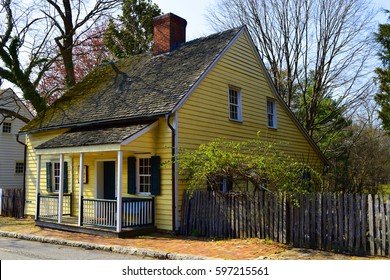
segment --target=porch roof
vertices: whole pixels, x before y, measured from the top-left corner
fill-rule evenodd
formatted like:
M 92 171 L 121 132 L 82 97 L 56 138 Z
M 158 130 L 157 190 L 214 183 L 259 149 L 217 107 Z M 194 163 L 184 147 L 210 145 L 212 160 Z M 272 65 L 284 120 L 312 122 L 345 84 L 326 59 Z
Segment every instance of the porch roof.
M 157 122 L 147 122 L 149 123 L 136 124 L 132 124 L 116 126 L 78 128 L 74 128 L 37 146 L 36 149 L 51 149 L 56 148 L 79 147 L 98 145 L 117 144 L 121 144 L 130 138 L 134 138 L 135 139 L 154 126 Z

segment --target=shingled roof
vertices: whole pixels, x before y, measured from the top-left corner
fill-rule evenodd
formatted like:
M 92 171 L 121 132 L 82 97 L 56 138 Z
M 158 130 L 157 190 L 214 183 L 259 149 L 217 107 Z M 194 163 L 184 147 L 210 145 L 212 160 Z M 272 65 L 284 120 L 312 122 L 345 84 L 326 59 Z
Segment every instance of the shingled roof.
M 106 144 L 120 144 L 124 141 L 142 130 L 150 125 L 152 123 L 144 123 L 146 124 L 121 125 L 113 126 L 91 127 L 74 128 L 62 134 L 47 141 L 36 147 L 36 149 L 58 148 L 71 147 L 86 146 Z
M 182 44 L 172 52 L 156 56 L 149 53 L 131 57 L 97 67 L 79 83 L 72 88 L 45 111 L 41 113 L 21 130 L 21 132 L 31 132 L 61 128 L 69 128 L 81 126 L 94 125 L 101 123 L 132 121 L 139 119 L 149 119 L 171 113 L 175 107 L 186 95 L 227 46 L 243 28 L 236 28 L 224 32 L 218 33 Z

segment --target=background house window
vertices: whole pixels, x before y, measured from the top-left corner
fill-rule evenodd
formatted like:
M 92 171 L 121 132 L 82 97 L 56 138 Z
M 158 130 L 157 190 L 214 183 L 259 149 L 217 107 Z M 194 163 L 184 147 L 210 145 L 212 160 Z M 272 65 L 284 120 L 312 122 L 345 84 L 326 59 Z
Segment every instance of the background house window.
M 267 100 L 267 123 L 268 127 L 275 128 L 276 128 L 276 105 L 275 100 Z
M 24 163 L 22 162 L 16 162 L 15 167 L 15 174 L 23 174 L 24 172 Z
M 241 93 L 240 91 L 235 89 L 229 88 L 229 116 L 230 120 L 241 121 L 242 121 L 242 117 L 241 98 Z
M 5 122 L 7 121 L 3 122 L 2 131 L 4 133 L 11 133 L 12 129 L 12 123 L 10 122 Z
M 139 192 L 142 193 L 150 193 L 151 191 L 151 159 L 149 158 L 140 158 L 139 161 Z

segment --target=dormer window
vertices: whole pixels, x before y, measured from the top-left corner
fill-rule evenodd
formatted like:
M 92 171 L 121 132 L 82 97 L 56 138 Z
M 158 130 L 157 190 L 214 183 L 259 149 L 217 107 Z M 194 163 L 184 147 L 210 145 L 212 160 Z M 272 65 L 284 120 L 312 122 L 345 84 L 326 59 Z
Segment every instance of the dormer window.
M 234 121 L 238 121 L 241 122 L 242 120 L 242 109 L 241 92 L 239 89 L 230 87 L 229 90 L 229 119 Z

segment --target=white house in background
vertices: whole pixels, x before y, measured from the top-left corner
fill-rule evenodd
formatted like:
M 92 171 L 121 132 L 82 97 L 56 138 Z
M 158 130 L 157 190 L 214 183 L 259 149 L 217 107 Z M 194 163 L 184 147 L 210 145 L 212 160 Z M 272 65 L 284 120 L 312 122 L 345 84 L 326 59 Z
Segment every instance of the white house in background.
M 24 145 L 18 142 L 16 135 L 21 128 L 27 124 L 25 122 L 13 116 L 10 112 L 13 112 L 22 116 L 28 119 L 32 119 L 34 117 L 31 113 L 21 101 L 12 89 L 7 89 L 1 90 L 0 88 L 0 189 L 15 188 L 23 188 L 24 166 Z M 20 142 L 25 143 L 25 135 L 19 137 Z

